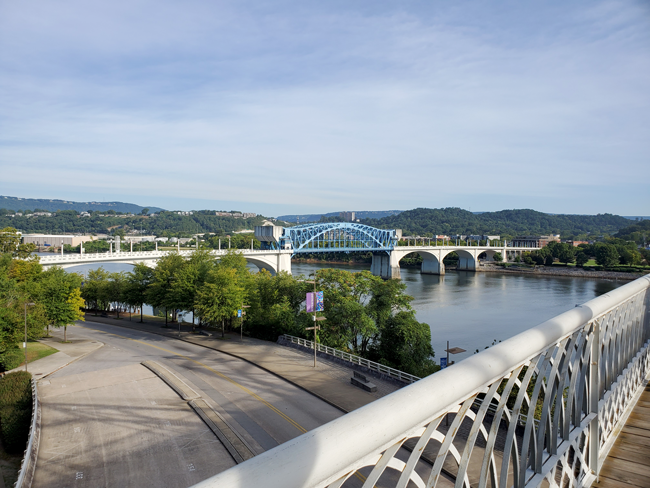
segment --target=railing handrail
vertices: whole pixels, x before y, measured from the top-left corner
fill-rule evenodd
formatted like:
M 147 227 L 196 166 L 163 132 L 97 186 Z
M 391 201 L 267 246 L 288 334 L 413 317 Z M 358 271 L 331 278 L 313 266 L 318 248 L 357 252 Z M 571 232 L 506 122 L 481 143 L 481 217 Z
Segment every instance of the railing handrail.
M 322 352 L 337 358 L 345 360 L 353 364 L 365 367 L 371 370 L 408 383 L 412 383 L 421 379 L 418 377 L 385 365 L 380 364 L 358 356 L 317 343 L 317 351 Z M 282 334 L 279 338 L 286 338 L 291 342 L 312 349 L 314 348 L 314 342 L 308 340 L 286 334 Z
M 27 478 L 27 486 L 31 486 L 31 483 L 35 466 L 37 450 L 38 450 L 37 426 L 39 414 L 39 404 L 36 381 L 33 377 L 31 380 L 32 396 L 32 415 L 27 446 L 25 450 L 18 478 L 14 485 L 14 488 L 22 488 L 24 482 Z M 32 450 L 36 450 L 35 454 Z
M 572 309 L 439 372 L 425 378 L 274 448 L 196 485 L 197 488 L 265 486 L 272 487 L 323 487 L 362 466 L 377 463 L 378 454 L 395 445 L 398 440 L 417 434 L 426 425 L 448 412 L 450 408 L 474 396 L 488 385 L 500 380 L 547 349 L 623 303 L 650 288 L 650 277 L 645 276 Z

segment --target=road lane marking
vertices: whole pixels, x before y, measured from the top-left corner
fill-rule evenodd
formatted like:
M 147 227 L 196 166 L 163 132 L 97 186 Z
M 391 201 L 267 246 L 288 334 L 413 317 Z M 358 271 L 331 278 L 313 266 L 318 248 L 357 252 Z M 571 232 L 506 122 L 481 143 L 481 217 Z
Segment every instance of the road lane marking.
M 308 431 L 297 422 L 266 400 L 243 385 L 224 374 L 201 362 L 184 355 L 147 342 L 113 333 L 103 331 L 85 326 L 78 325 L 78 327 L 84 328 L 120 338 L 125 339 L 148 346 L 185 359 L 194 363 L 210 371 L 224 379 L 240 389 L 257 400 L 292 425 L 298 430 L 304 434 Z

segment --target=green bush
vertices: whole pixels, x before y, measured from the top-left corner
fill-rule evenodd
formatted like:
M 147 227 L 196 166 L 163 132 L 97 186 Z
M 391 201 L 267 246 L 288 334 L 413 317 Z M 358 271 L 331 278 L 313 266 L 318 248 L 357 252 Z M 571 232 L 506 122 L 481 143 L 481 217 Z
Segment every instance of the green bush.
M 0 355 L 0 371 L 8 371 L 13 369 L 21 365 L 24 361 L 24 352 L 19 349 L 9 349 Z
M 0 379 L 0 433 L 5 450 L 10 453 L 21 453 L 26 447 L 31 422 L 32 406 L 31 374 L 23 371 L 19 371 L 7 375 Z

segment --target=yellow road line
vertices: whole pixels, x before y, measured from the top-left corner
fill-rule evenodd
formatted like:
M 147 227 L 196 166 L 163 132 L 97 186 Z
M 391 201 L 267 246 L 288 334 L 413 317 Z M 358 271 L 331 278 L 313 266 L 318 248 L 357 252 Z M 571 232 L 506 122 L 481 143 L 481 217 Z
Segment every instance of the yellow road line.
M 139 340 L 113 333 L 106 332 L 89 327 L 78 325 L 80 327 L 110 335 L 145 345 L 185 359 L 197 364 L 219 376 L 237 387 L 259 401 L 288 422 L 301 432 L 306 434 L 307 430 L 298 423 L 269 402 L 260 397 L 260 396 L 231 378 L 201 362 L 186 356 L 152 344 Z

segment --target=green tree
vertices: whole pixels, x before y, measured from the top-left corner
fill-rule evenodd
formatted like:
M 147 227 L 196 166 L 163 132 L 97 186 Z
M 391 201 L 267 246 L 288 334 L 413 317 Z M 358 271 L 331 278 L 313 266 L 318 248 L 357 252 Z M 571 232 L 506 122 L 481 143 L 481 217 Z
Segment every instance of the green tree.
M 493 260 L 497 262 L 499 262 L 503 261 L 503 257 L 501 253 L 499 252 L 495 252 L 493 256 Z
M 417 322 L 414 311 L 401 311 L 389 318 L 382 328 L 375 346 L 379 358 L 379 362 L 417 376 L 423 377 L 435 372 L 437 368 L 433 360 L 434 352 L 431 343 L 431 336 L 430 327 L 425 323 Z
M 147 289 L 153 280 L 153 270 L 144 264 L 141 263 L 136 264 L 131 272 L 127 273 L 124 292 L 124 301 L 132 306 L 139 306 L 141 318 L 140 322 L 143 322 L 143 307 L 146 300 Z
M 349 350 L 357 354 L 362 355 L 366 352 L 368 344 L 374 335 L 378 333 L 377 325 L 366 309 L 366 305 L 371 299 L 373 287 L 382 279 L 374 276 L 368 271 L 352 273 L 342 269 L 319 269 L 315 275 L 316 287 L 324 292 L 325 313 L 327 320 L 320 333 L 323 343 L 344 350 Z
M 16 229 L 12 227 L 6 227 L 0 230 L 0 253 L 9 253 L 13 254 L 16 250 L 19 244 L 21 239 L 20 235 Z
M 586 253 L 582 251 L 578 251 L 575 256 L 575 258 L 577 266 L 582 267 L 588 262 L 590 258 L 589 257 Z
M 171 283 L 171 292 L 175 299 L 175 305 L 178 309 L 190 311 L 194 312 L 195 303 L 198 291 L 202 286 L 206 279 L 208 273 L 215 265 L 214 258 L 209 251 L 198 250 L 192 253 L 190 257 L 182 266 L 178 268 L 174 277 Z
M 81 282 L 81 277 L 73 273 L 67 273 L 62 269 L 55 266 L 45 271 L 41 282 L 40 293 L 40 301 L 45 308 L 45 314 L 49 324 L 57 328 L 64 327 L 64 341 L 67 341 L 67 325 L 78 320 L 84 320 L 83 312 L 80 310 L 83 303 L 80 290 Z
M 236 269 L 223 266 L 217 266 L 208 272 L 205 282 L 198 292 L 195 308 L 197 312 L 205 321 L 214 326 L 221 323 L 222 331 L 222 337 L 224 336 L 225 328 L 224 324 L 225 320 L 231 317 L 245 299 L 245 290 L 238 279 Z
M 185 265 L 185 259 L 177 253 L 173 252 L 165 255 L 159 259 L 156 267 L 153 273 L 153 280 L 148 288 L 146 296 L 146 302 L 157 308 L 164 308 L 166 311 L 166 318 L 168 315 L 167 310 L 173 310 L 174 314 L 173 317 L 175 320 L 175 310 L 179 302 L 173 293 L 171 287 L 177 273 Z
M 597 243 L 595 246 L 595 255 L 597 264 L 607 267 L 615 266 L 615 265 L 619 264 L 619 255 L 618 251 L 614 245 L 605 243 Z

